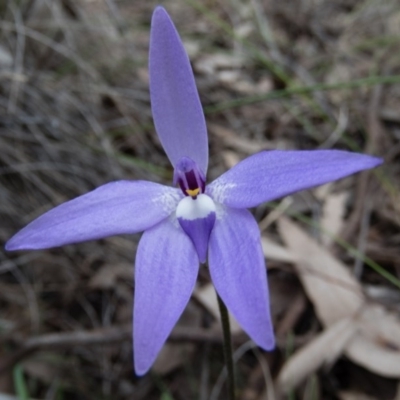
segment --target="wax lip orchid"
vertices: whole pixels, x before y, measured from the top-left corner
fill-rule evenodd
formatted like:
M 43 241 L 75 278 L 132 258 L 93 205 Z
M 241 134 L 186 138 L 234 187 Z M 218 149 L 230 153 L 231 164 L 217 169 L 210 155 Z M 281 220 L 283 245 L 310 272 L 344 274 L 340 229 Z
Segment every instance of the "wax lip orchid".
M 178 187 L 170 187 L 146 181 L 119 181 L 106 184 L 93 191 L 58 206 L 36 219 L 11 238 L 6 245 L 6 250 L 43 249 L 120 234 L 128 234 L 144 231 L 136 254 L 133 326 L 134 360 L 135 370 L 139 376 L 147 372 L 187 304 L 195 285 L 200 262 L 208 261 L 211 278 L 219 295 L 240 324 L 257 345 L 266 350 L 274 348 L 274 337 L 271 320 L 265 264 L 260 242 L 260 234 L 256 221 L 247 209 L 294 192 L 326 183 L 381 164 L 381 159 L 366 155 L 336 150 L 300 151 L 264 151 L 247 158 L 208 185 L 205 180 L 208 163 L 208 141 L 205 121 L 189 60 L 174 25 L 164 8 L 156 7 L 152 19 L 149 62 L 151 105 L 157 134 L 174 168 L 174 184 Z

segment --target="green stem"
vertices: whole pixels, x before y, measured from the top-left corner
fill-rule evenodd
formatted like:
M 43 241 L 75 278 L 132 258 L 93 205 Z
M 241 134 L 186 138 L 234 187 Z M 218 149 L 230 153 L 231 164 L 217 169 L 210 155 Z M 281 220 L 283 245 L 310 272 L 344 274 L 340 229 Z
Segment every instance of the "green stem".
M 230 325 L 228 311 L 224 303 L 217 293 L 218 303 L 221 317 L 221 321 L 223 330 L 224 342 L 224 352 L 225 362 L 227 370 L 228 380 L 227 378 L 228 386 L 228 400 L 235 400 L 235 383 L 234 370 L 233 357 L 231 336 Z

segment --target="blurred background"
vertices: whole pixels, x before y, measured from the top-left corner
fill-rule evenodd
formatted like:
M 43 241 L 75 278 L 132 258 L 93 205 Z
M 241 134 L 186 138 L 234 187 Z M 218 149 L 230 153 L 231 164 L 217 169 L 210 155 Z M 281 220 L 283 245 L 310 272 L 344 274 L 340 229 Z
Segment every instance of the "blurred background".
M 252 400 L 298 399 L 383 400 L 400 399 L 400 280 L 400 4 L 398 0 L 165 0 L 2 0 L 0 4 L 0 400 L 37 399 L 54 400 L 85 399 L 213 400 L 226 398 L 218 309 L 207 270 L 202 267 L 194 296 L 151 372 L 140 379 L 133 375 L 131 329 L 135 253 L 140 235 L 116 237 L 44 251 L 5 253 L 3 245 L 16 231 L 51 207 L 117 179 L 145 179 L 170 184 L 173 172 L 155 133 L 150 110 L 147 67 L 151 12 L 160 2 L 171 15 L 189 53 L 208 124 L 210 147 L 209 182 L 245 157 L 265 149 L 346 149 L 385 157 L 384 167 L 253 209 L 259 223 L 267 262 L 277 346 L 270 354 L 258 350 L 236 324 L 232 324 L 239 399 Z

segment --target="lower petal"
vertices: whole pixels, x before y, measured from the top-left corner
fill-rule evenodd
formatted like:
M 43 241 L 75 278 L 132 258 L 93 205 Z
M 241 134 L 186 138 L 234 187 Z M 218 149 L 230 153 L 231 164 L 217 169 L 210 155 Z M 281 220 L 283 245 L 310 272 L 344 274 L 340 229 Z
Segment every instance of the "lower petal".
M 213 227 L 215 222 L 216 216 L 215 212 L 216 208 L 214 202 L 209 196 L 202 194 L 196 196 L 196 199 L 189 196 L 182 199 L 179 203 L 176 212 L 176 216 L 179 223 L 182 228 L 192 241 L 193 244 L 197 252 L 200 262 L 203 263 L 206 261 L 209 239 Z
M 134 348 L 134 360 L 135 370 L 138 375 L 144 375 L 151 367 L 168 336 L 188 303 L 196 281 L 199 267 L 199 261 L 194 247 L 189 238 L 175 221 L 168 219 L 144 233 L 139 243 L 135 266 L 134 324 L 133 336 Z
M 210 238 L 209 253 L 209 265 L 211 277 L 217 292 L 241 326 L 254 341 L 258 345 L 266 350 L 271 350 L 275 344 L 272 324 L 270 315 L 269 296 L 265 266 L 260 240 L 260 233 L 256 222 L 251 214 L 247 210 L 233 209 L 224 206 L 216 222 Z

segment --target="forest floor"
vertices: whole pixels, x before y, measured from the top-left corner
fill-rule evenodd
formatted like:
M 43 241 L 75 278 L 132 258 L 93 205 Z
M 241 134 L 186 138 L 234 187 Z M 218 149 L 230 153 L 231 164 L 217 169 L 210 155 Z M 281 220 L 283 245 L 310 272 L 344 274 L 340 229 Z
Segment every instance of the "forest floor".
M 233 328 L 238 400 L 330 400 L 400 400 L 400 2 L 396 0 L 169 0 L 161 1 L 173 19 L 190 56 L 208 125 L 210 146 L 209 182 L 248 155 L 267 149 L 344 149 L 381 156 L 386 161 L 382 167 L 257 207 L 252 211 L 259 224 L 267 265 L 277 346 L 272 353 L 259 350 L 236 324 Z M 158 2 L 133 0 L 7 0 L 0 5 L 0 400 L 25 399 L 58 400 L 83 399 L 209 400 L 226 399 L 221 330 L 213 288 L 206 268 L 201 268 L 195 293 L 150 373 L 137 378 L 133 370 L 131 337 L 134 259 L 140 235 L 116 237 L 43 251 L 5 252 L 3 244 L 21 227 L 48 209 L 115 179 L 139 179 L 171 184 L 172 169 L 156 135 L 151 116 L 147 69 L 151 13 Z

